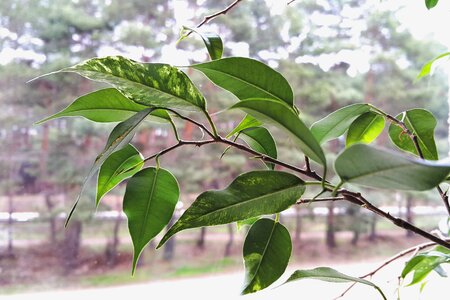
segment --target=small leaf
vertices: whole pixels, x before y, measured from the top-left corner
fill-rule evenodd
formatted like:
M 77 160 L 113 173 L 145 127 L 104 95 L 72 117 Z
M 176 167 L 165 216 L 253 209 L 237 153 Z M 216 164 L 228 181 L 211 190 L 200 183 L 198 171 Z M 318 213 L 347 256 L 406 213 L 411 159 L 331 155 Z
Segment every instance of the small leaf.
M 417 77 L 419 79 L 424 77 L 430 75 L 432 66 L 435 62 L 447 56 L 450 56 L 450 52 L 446 52 L 446 53 L 441 54 L 433 59 L 429 61 L 422 67 L 421 71 Z
M 444 180 L 450 172 L 450 164 L 439 162 L 433 162 L 416 159 L 397 153 L 373 147 L 363 144 L 354 144 L 342 152 L 335 161 L 335 169 L 337 173 L 341 178 L 343 182 L 348 182 L 376 188 L 387 189 L 411 190 L 418 191 L 427 190 L 435 187 Z
M 129 144 L 122 149 L 111 154 L 102 165 L 99 172 L 97 187 L 97 195 L 96 200 L 97 206 L 103 196 L 124 180 L 132 176 L 142 168 L 144 164 L 142 155 L 131 145 Z M 122 172 L 126 170 L 128 172 Z
M 76 199 L 68 216 L 64 225 L 67 226 L 79 202 L 81 196 L 85 188 L 86 184 L 99 169 L 106 159 L 114 152 L 121 149 L 127 145 L 131 141 L 138 126 L 154 109 L 152 108 L 148 108 L 144 110 L 137 113 L 130 118 L 118 124 L 112 131 L 103 150 L 97 157 L 94 163 L 84 181 L 80 192 Z
M 134 273 L 138 259 L 143 249 L 169 222 L 179 198 L 179 189 L 178 184 L 174 176 L 169 171 L 159 168 L 160 169 L 153 168 L 146 168 L 135 174 L 128 182 L 123 203 L 123 210 L 128 219 L 128 227 L 133 242 L 134 250 L 132 273 Z
M 438 160 L 438 155 L 434 138 L 434 132 L 437 122 L 432 113 L 423 109 L 412 109 L 398 115 L 396 118 L 404 122 L 406 126 L 413 134 L 417 136 L 419 146 L 422 151 L 424 158 L 430 160 Z M 398 125 L 391 124 L 389 128 L 389 136 L 392 142 L 399 148 L 405 151 L 410 152 L 418 156 L 419 155 L 411 138 L 406 134 L 402 130 Z
M 294 281 L 304 279 L 315 279 L 328 282 L 337 283 L 343 283 L 352 282 L 364 284 L 375 288 L 381 295 L 383 299 L 387 299 L 383 292 L 378 286 L 367 280 L 356 277 L 346 275 L 335 270 L 331 268 L 325 267 L 319 267 L 314 269 L 308 270 L 298 270 L 294 272 L 284 284 Z
M 272 136 L 269 131 L 265 128 L 261 127 L 251 127 L 253 128 L 248 128 L 241 131 L 239 137 L 245 141 L 250 147 L 252 149 L 258 152 L 266 155 L 275 159 L 277 158 L 277 150 L 275 142 Z M 267 167 L 273 170 L 274 168 L 274 163 L 266 163 Z
M 304 192 L 305 188 L 303 180 L 289 173 L 284 172 L 265 170 L 267 171 L 253 171 L 238 176 L 226 189 L 218 191 L 207 191 L 198 196 L 194 202 L 184 213 L 180 218 L 169 230 L 160 242 L 157 248 L 161 247 L 171 236 L 182 230 L 199 227 L 225 224 L 241 220 L 245 220 L 253 217 L 281 212 L 295 203 L 301 196 Z
M 249 294 L 263 289 L 267 287 L 277 280 L 284 272 L 288 264 L 292 250 L 291 238 L 288 230 L 281 224 L 271 219 L 263 218 L 254 223 L 250 229 L 247 235 L 244 243 L 243 252 L 245 268 L 245 282 L 242 294 Z
M 191 31 L 199 35 L 202 39 L 205 45 L 212 60 L 216 60 L 221 58 L 223 53 L 223 44 L 221 39 L 219 35 L 215 33 L 211 32 L 204 32 L 199 30 L 186 27 L 183 28 L 190 31 Z
M 362 114 L 368 112 L 370 109 L 369 105 L 365 104 L 353 104 L 335 111 L 324 118 L 314 123 L 311 127 L 311 131 L 313 135 L 320 144 L 322 144 L 328 141 L 336 138 L 344 134 L 345 132 L 356 118 Z
M 192 65 L 192 67 L 202 72 L 213 82 L 224 89 L 229 91 L 234 94 L 237 98 L 241 100 L 249 98 L 269 98 L 284 102 L 291 107 L 293 106 L 293 91 L 286 79 L 278 72 L 266 65 L 256 60 L 242 57 L 231 57 L 200 64 Z
M 256 127 L 258 127 L 262 125 L 262 123 L 250 115 L 246 115 L 242 121 L 226 136 L 228 138 L 237 133 L 247 128 Z
M 369 144 L 374 140 L 380 135 L 384 128 L 385 122 L 383 117 L 376 113 L 372 112 L 366 112 L 358 117 L 350 126 L 348 130 L 346 141 L 346 145 L 347 147 L 355 143 L 364 143 Z
M 74 72 L 92 80 L 106 83 L 112 85 L 126 97 L 137 103 L 147 106 L 185 109 L 190 110 L 206 110 L 206 104 L 205 99 L 186 75 L 175 67 L 167 64 L 153 63 L 141 63 L 119 56 L 111 56 L 103 58 L 97 58 L 91 59 L 71 67 L 63 69 L 59 72 Z
M 272 123 L 292 137 L 306 156 L 319 163 L 326 168 L 326 161 L 325 156 L 321 147 L 310 131 L 300 119 L 296 113 L 285 104 L 281 102 L 269 99 L 246 99 L 235 104 L 230 108 L 240 108 L 257 119 L 264 122 Z
M 436 6 L 439 0 L 425 0 L 425 2 L 427 9 L 430 9 Z
M 450 263 L 450 250 L 443 247 L 438 247 L 428 252 L 424 252 L 417 255 L 410 259 L 403 269 L 401 275 L 404 279 L 408 274 L 413 273 L 413 277 L 411 281 L 408 285 L 409 286 L 416 284 L 423 281 L 432 271 L 437 269 L 441 264 L 446 263 Z
M 95 122 L 120 122 L 126 120 L 136 113 L 147 108 L 146 106 L 138 104 L 128 99 L 124 96 L 115 88 L 109 88 L 96 91 L 85 95 L 78 98 L 66 108 L 60 112 L 44 119 L 35 124 L 40 124 L 50 120 L 62 117 L 80 116 Z M 166 111 L 162 110 L 155 110 L 150 114 L 162 120 L 170 120 L 170 117 Z

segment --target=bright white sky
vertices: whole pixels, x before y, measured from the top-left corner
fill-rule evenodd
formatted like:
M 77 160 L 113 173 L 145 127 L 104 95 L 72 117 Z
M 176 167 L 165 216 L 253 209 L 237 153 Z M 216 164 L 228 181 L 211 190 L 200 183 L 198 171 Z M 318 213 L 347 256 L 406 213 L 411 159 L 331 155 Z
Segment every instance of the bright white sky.
M 428 11 L 425 7 L 424 0 L 367 0 L 374 2 L 376 6 L 382 9 L 387 9 L 399 6 L 404 7 L 399 14 L 400 21 L 419 38 L 426 38 L 433 37 L 445 45 L 450 49 L 450 34 L 447 32 L 450 24 L 450 1 L 446 0 L 441 0 L 436 8 Z M 353 67 L 350 71 L 353 73 L 366 71 L 367 54 L 362 53 L 348 53 L 344 50 L 337 54 L 324 55 L 318 63 L 325 70 L 332 66 L 336 60 L 343 61 L 352 60 Z M 162 61 L 176 65 L 188 65 L 187 56 L 199 61 L 205 59 L 205 54 L 204 50 L 186 53 L 182 50 L 176 48 L 175 44 L 164 45 Z M 45 56 L 28 50 L 20 49 L 13 49 L 5 47 L 0 52 L 0 65 L 7 64 L 15 58 L 25 58 L 32 59 L 39 63 L 45 61 Z M 174 1 L 174 11 L 177 22 L 177 27 L 181 28 L 182 25 L 193 25 L 192 15 L 195 13 L 187 8 L 184 1 Z M 227 42 L 227 46 L 232 50 L 233 55 L 242 56 L 248 56 L 249 51 L 247 43 L 239 43 Z M 267 4 L 271 7 L 273 15 L 282 13 L 289 1 L 285 0 L 265 0 Z M 127 51 L 126 55 L 138 60 L 145 54 L 150 54 L 146 48 L 133 46 L 126 49 Z M 116 49 L 109 47 L 101 47 L 98 52 L 98 56 L 123 54 Z M 288 53 L 273 53 L 267 52 L 259 54 L 266 59 L 274 59 L 285 56 Z M 0 38 L 10 37 L 15 34 L 4 28 L 0 28 Z M 308 57 L 302 57 L 296 62 L 311 62 Z M 293 47 L 296 43 L 300 43 L 297 36 L 292 39 Z M 30 43 L 39 43 L 39 39 L 34 39 L 30 37 Z M 327 0 L 316 0 L 319 2 Z

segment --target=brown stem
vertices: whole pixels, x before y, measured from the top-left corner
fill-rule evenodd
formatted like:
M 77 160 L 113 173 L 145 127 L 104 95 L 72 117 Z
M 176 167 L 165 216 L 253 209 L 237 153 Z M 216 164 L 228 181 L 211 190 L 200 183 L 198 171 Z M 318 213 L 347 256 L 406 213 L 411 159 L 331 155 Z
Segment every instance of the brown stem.
M 344 197 L 328 197 L 326 198 L 315 198 L 305 199 L 301 199 L 296 202 L 296 204 L 307 204 L 315 202 L 322 202 L 335 201 L 346 200 L 346 198 Z
M 203 20 L 195 27 L 198 28 L 202 26 L 218 16 L 227 14 L 227 13 L 242 1 L 243 0 L 236 0 L 233 2 L 225 8 L 217 12 L 210 15 L 205 16 Z

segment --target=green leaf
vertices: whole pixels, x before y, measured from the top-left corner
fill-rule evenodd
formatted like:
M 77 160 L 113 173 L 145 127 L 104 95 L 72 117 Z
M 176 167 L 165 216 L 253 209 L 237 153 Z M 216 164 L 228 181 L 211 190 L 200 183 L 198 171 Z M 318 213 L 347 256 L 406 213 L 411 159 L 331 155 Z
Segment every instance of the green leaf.
M 345 283 L 352 282 L 364 284 L 375 288 L 381 295 L 385 299 L 387 298 L 382 291 L 378 286 L 371 282 L 367 280 L 356 277 L 346 275 L 331 268 L 325 267 L 319 267 L 314 269 L 308 270 L 298 270 L 294 272 L 284 284 L 290 282 L 303 279 L 315 279 L 328 282 L 337 283 Z
M 372 112 L 366 112 L 358 117 L 350 126 L 348 130 L 346 141 L 346 145 L 347 147 L 355 143 L 364 143 L 369 144 L 379 136 L 383 130 L 385 125 L 384 117 L 376 113 Z
M 311 127 L 311 131 L 313 135 L 317 140 L 321 144 L 338 137 L 344 134 L 345 132 L 356 118 L 362 114 L 370 110 L 370 106 L 366 104 L 353 104 L 335 111 L 324 118 L 314 123 Z
M 131 145 L 129 144 L 122 149 L 111 154 L 105 161 L 100 168 L 97 185 L 97 195 L 96 200 L 97 206 L 103 196 L 124 180 L 132 176 L 136 173 L 143 167 L 144 163 L 142 155 Z
M 256 127 L 258 127 L 262 125 L 262 122 L 259 121 L 250 115 L 246 115 L 242 121 L 226 136 L 228 138 L 237 133 L 247 128 Z
M 437 61 L 447 56 L 450 56 L 450 52 L 446 52 L 446 53 L 441 54 L 433 59 L 429 61 L 422 67 L 421 71 L 417 77 L 419 79 L 429 75 L 431 72 L 432 65 Z
M 265 64 L 253 59 L 241 57 L 232 57 L 194 65 L 192 67 L 202 72 L 212 81 L 217 85 L 234 94 L 237 98 L 241 100 L 249 98 L 268 98 L 283 101 L 291 107 L 293 106 L 293 92 L 287 80 L 279 73 Z
M 278 213 L 286 209 L 295 203 L 301 196 L 305 189 L 303 180 L 289 173 L 276 171 L 264 170 L 266 171 L 253 171 L 238 176 L 228 187 L 223 190 L 217 191 L 207 191 L 199 195 L 192 205 L 187 209 L 177 222 L 173 225 L 162 239 L 157 248 L 161 247 L 171 236 L 182 230 L 199 227 L 225 224 L 258 216 L 268 214 Z
M 199 30 L 186 27 L 183 28 L 190 31 L 191 31 L 199 35 L 202 39 L 205 45 L 212 60 L 216 60 L 221 58 L 223 53 L 223 44 L 221 39 L 219 35 L 215 33 L 211 32 L 204 32 Z
M 62 117 L 80 116 L 95 122 L 120 122 L 129 118 L 137 112 L 144 110 L 149 107 L 138 104 L 128 99 L 124 96 L 115 88 L 109 88 L 96 91 L 85 95 L 78 98 L 66 108 L 60 112 L 44 119 L 35 124 L 40 124 L 50 120 Z M 162 120 L 170 120 L 170 117 L 166 111 L 162 110 L 154 110 L 150 114 Z
M 427 9 L 430 9 L 436 6 L 439 0 L 425 0 L 425 2 Z
M 260 217 L 253 217 L 248 219 L 242 220 L 240 220 L 236 222 L 237 224 L 237 229 L 238 231 L 242 229 L 245 226 L 250 226 L 254 224 L 254 223 L 260 219 Z
M 132 272 L 134 273 L 138 259 L 143 249 L 169 222 L 179 198 L 179 189 L 178 184 L 175 178 L 169 171 L 159 168 L 146 168 L 135 174 L 128 182 L 123 203 L 123 210 L 128 219 L 128 226 L 134 247 L 134 251 Z
M 405 123 L 406 127 L 415 135 L 417 136 L 419 146 L 422 151 L 424 158 L 430 160 L 438 160 L 438 154 L 434 138 L 434 132 L 437 122 L 432 113 L 423 109 L 411 109 L 396 116 L 397 119 Z M 399 148 L 405 151 L 410 152 L 418 156 L 419 155 L 411 138 L 403 132 L 402 128 L 392 123 L 389 128 L 389 136 L 392 142 Z
M 292 245 L 289 231 L 281 224 L 271 219 L 263 218 L 254 223 L 247 235 L 244 243 L 243 252 L 245 268 L 245 282 L 242 294 L 249 294 L 263 289 L 267 287 L 277 280 L 284 272 L 288 264 L 292 250 Z
M 261 121 L 271 123 L 284 131 L 294 139 L 306 156 L 326 167 L 326 161 L 325 156 L 321 147 L 310 131 L 300 119 L 297 114 L 292 111 L 287 105 L 281 102 L 269 99 L 246 99 L 235 104 L 230 108 L 239 108 Z
M 103 58 L 96 58 L 88 60 L 75 66 L 63 69 L 59 72 L 74 72 L 92 80 L 106 83 L 112 85 L 126 97 L 137 103 L 148 106 L 194 110 L 200 110 L 204 111 L 206 107 L 205 99 L 187 76 L 187 75 L 171 65 L 156 63 L 141 63 L 119 56 L 112 56 Z
M 416 284 L 422 281 L 434 270 L 438 269 L 442 263 L 450 263 L 450 251 L 443 247 L 438 247 L 428 252 L 424 252 L 417 255 L 410 259 L 403 269 L 401 275 L 404 279 L 408 274 L 413 273 L 413 277 L 411 281 L 408 285 L 409 286 Z
M 274 140 L 272 136 L 269 131 L 265 128 L 261 127 L 251 127 L 253 128 L 248 128 L 241 131 L 239 137 L 247 143 L 250 147 L 252 149 L 275 159 L 277 158 L 277 148 Z M 274 163 L 265 163 L 269 169 L 274 169 Z
M 335 161 L 335 169 L 337 173 L 341 178 L 343 182 L 348 182 L 376 188 L 387 189 L 411 190 L 418 191 L 427 190 L 435 187 L 446 178 L 450 171 L 450 164 L 439 162 L 433 162 L 416 159 L 398 153 L 380 149 L 363 144 L 354 144 L 342 152 Z
M 122 122 L 115 126 L 111 133 L 103 150 L 97 157 L 94 163 L 85 179 L 80 192 L 66 220 L 65 226 L 67 226 L 79 202 L 81 196 L 87 183 L 94 174 L 98 171 L 100 167 L 111 154 L 116 151 L 121 149 L 127 145 L 131 141 L 138 126 L 154 109 L 152 108 L 148 108 L 144 110 L 137 113 L 130 118 Z

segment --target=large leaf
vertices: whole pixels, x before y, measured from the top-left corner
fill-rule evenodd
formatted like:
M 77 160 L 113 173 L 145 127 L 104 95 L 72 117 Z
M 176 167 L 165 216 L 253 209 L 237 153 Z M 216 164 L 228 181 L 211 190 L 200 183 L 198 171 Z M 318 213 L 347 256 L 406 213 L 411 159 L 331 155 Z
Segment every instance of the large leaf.
M 247 235 L 244 243 L 243 252 L 245 268 L 245 282 L 242 294 L 252 293 L 263 289 L 267 287 L 277 280 L 284 272 L 288 264 L 291 255 L 292 247 L 291 239 L 289 231 L 281 224 L 271 219 L 264 218 L 255 222 L 250 229 Z
M 144 164 L 142 155 L 131 145 L 129 144 L 122 149 L 111 154 L 105 161 L 100 168 L 98 177 L 96 203 L 98 205 L 102 197 L 125 179 L 131 177 L 141 169 Z
M 89 79 L 110 84 L 119 90 L 123 95 L 137 103 L 148 106 L 187 109 L 191 110 L 195 109 L 205 110 L 206 104 L 205 99 L 186 75 L 176 68 L 168 64 L 152 63 L 141 63 L 119 56 L 112 56 L 108 57 L 91 59 L 72 67 L 62 69 L 61 72 L 75 72 Z
M 199 35 L 202 39 L 205 45 L 212 60 L 216 60 L 221 58 L 223 53 L 223 44 L 221 39 L 219 35 L 215 33 L 211 32 L 206 32 L 196 29 L 189 28 L 187 27 L 182 28 L 184 29 L 193 32 Z
M 380 135 L 384 128 L 385 122 L 384 117 L 376 113 L 372 112 L 366 112 L 358 117 L 349 127 L 346 139 L 346 145 L 347 147 L 355 143 L 364 143 L 369 144 L 374 140 Z
M 87 183 L 94 174 L 98 171 L 100 167 L 111 154 L 116 151 L 121 149 L 127 145 L 131 141 L 138 126 L 154 109 L 152 108 L 148 108 L 144 110 L 137 113 L 130 118 L 118 124 L 112 131 L 109 136 L 106 144 L 102 152 L 98 155 L 85 180 L 82 187 L 80 192 L 68 216 L 66 222 L 66 226 L 71 218 L 79 202 L 81 196 Z
M 364 113 L 369 111 L 370 109 L 369 105 L 365 104 L 353 104 L 335 111 L 324 118 L 314 123 L 311 127 L 311 131 L 314 136 L 320 144 L 324 143 L 328 141 L 336 138 L 344 134 L 354 120 L 359 116 Z
M 162 246 L 171 236 L 182 230 L 199 227 L 225 224 L 258 216 L 267 214 L 271 214 L 283 211 L 295 203 L 303 193 L 305 189 L 304 182 L 299 178 L 289 173 L 284 172 L 265 170 L 267 171 L 254 171 L 243 174 L 237 177 L 226 189 L 218 191 L 207 191 L 198 196 L 194 202 L 184 213 L 180 218 L 169 230 L 159 243 L 158 248 Z
M 350 276 L 337 271 L 331 268 L 325 267 L 319 267 L 314 269 L 308 270 L 298 270 L 293 273 L 288 279 L 285 283 L 286 283 L 303 279 L 315 279 L 328 282 L 337 283 L 345 283 L 352 282 L 364 284 L 375 288 L 381 295 L 385 299 L 387 298 L 382 291 L 378 286 L 367 280 L 356 277 Z
M 293 92 L 287 80 L 279 73 L 265 64 L 253 59 L 241 57 L 230 57 L 205 63 L 193 65 L 192 67 L 202 72 L 212 81 L 219 86 L 233 93 L 237 98 L 241 100 L 249 98 L 268 98 L 283 101 L 291 107 L 293 106 Z
M 128 219 L 128 226 L 134 248 L 133 265 L 132 269 L 134 273 L 138 259 L 143 249 L 169 222 L 179 198 L 179 189 L 178 184 L 174 176 L 167 170 L 152 167 L 144 169 L 134 175 L 128 182 L 123 203 L 123 210 Z
M 450 172 L 450 164 L 439 162 L 431 162 L 418 159 L 414 159 L 398 153 L 380 149 L 363 144 L 355 144 L 343 151 L 338 157 L 335 162 L 335 169 L 337 173 L 341 178 L 343 182 L 348 182 L 376 188 L 388 189 L 411 190 L 419 191 L 431 189 L 436 186 L 445 179 Z
M 228 138 L 237 133 L 247 128 L 256 127 L 257 127 L 263 124 L 250 115 L 246 115 L 240 123 L 226 136 Z
M 438 160 L 438 155 L 434 138 L 434 132 L 437 122 L 432 113 L 423 109 L 412 109 L 398 115 L 396 118 L 402 121 L 411 132 L 416 135 L 419 143 L 419 146 L 425 159 L 432 160 Z M 396 146 L 405 151 L 418 155 L 416 148 L 411 138 L 403 132 L 402 128 L 392 123 L 389 128 L 389 135 L 391 140 Z
M 245 141 L 252 149 L 275 159 L 277 158 L 277 148 L 274 140 L 272 136 L 269 131 L 265 128 L 261 127 L 251 127 L 253 128 L 248 128 L 241 131 L 239 137 Z M 266 163 L 269 169 L 274 169 L 274 163 Z
M 411 281 L 408 285 L 413 285 L 422 281 L 434 270 L 437 269 L 439 270 L 440 265 L 446 263 L 450 263 L 450 250 L 440 246 L 439 246 L 432 250 L 432 251 L 421 253 L 415 256 L 407 263 L 402 271 L 401 278 L 405 278 L 408 274 L 413 273 L 413 277 Z
M 96 91 L 77 98 L 76 100 L 63 110 L 36 123 L 39 124 L 54 119 L 62 117 L 80 116 L 95 122 L 120 122 L 126 120 L 136 113 L 149 107 L 133 102 L 124 96 L 115 88 L 109 88 Z M 168 120 L 171 118 L 165 110 L 154 110 L 150 114 L 162 120 Z
M 292 137 L 306 156 L 326 167 L 326 161 L 325 156 L 321 147 L 310 131 L 300 119 L 296 113 L 285 104 L 281 102 L 269 99 L 246 99 L 235 104 L 230 108 L 240 108 L 257 119 L 266 122 L 272 123 Z

